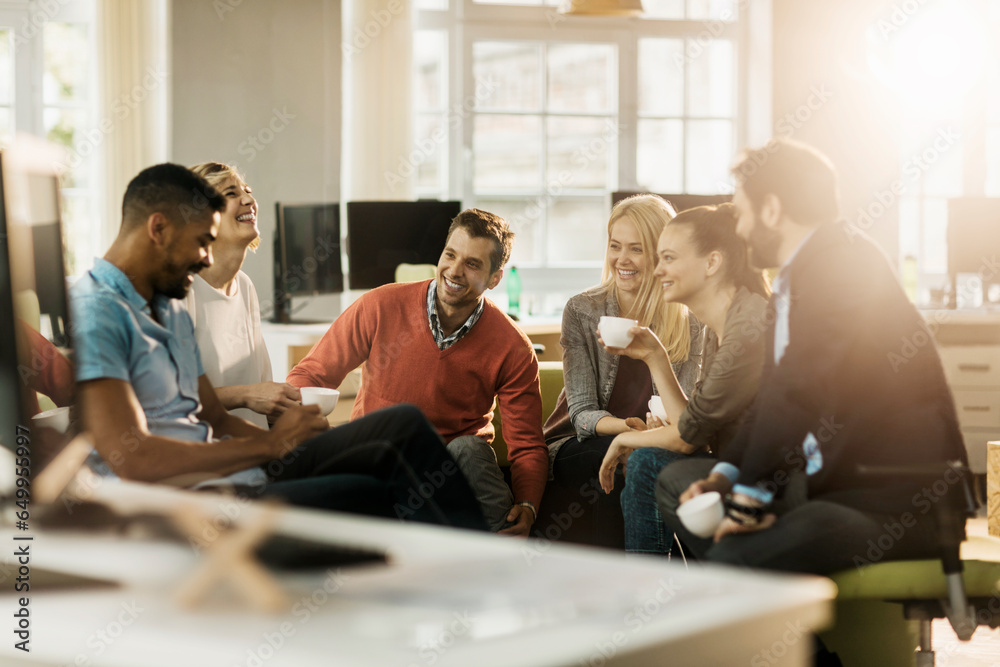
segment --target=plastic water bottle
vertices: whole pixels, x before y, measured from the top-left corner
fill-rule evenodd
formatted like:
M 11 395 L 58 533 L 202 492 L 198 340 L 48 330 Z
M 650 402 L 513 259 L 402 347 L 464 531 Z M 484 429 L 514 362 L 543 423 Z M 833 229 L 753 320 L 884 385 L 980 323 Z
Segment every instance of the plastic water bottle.
M 507 288 L 508 306 L 507 310 L 508 314 L 515 317 L 519 315 L 521 290 L 521 279 L 516 267 L 512 266 L 507 277 Z
M 905 293 L 911 302 L 916 303 L 917 299 L 917 295 L 919 272 L 918 262 L 917 258 L 911 255 L 907 255 L 903 260 L 901 275 L 901 280 Z

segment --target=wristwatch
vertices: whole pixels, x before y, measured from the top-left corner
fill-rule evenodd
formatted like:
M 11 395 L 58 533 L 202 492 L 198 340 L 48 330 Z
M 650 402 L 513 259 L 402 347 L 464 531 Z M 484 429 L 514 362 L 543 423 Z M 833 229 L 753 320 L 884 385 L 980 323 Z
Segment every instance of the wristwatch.
M 760 523 L 766 511 L 763 506 L 754 506 L 743 504 L 733 500 L 731 493 L 727 497 L 725 502 L 726 510 L 726 516 L 741 525 L 746 526 L 754 526 Z
M 538 514 L 537 510 L 533 504 L 529 501 L 522 501 L 517 503 L 517 505 L 526 507 L 531 510 L 533 518 L 532 519 L 532 523 L 536 522 Z

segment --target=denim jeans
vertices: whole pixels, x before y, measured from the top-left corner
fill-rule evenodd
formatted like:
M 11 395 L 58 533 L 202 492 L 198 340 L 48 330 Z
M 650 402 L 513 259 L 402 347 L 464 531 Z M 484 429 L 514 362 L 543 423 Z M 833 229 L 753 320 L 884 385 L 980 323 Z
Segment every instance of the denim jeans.
M 628 457 L 624 488 L 621 495 L 621 506 L 624 519 L 625 547 L 628 552 L 668 555 L 674 538 L 673 532 L 664 523 L 656 501 L 655 490 L 657 477 L 664 468 L 675 461 L 706 457 L 704 453 L 689 455 L 657 447 L 644 447 L 636 450 Z

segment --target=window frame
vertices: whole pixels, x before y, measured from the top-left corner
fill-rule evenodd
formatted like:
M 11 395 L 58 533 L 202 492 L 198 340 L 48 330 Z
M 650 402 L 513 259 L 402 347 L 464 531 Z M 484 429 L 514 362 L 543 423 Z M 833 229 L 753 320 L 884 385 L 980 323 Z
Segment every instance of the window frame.
M 451 0 L 445 10 L 414 9 L 414 30 L 443 30 L 447 35 L 447 110 L 461 108 L 463 101 L 475 87 L 472 64 L 473 44 L 479 41 L 523 41 L 548 43 L 608 43 L 614 45 L 617 63 L 616 103 L 609 111 L 620 129 L 615 152 L 609 156 L 609 186 L 607 191 L 569 190 L 559 194 L 558 201 L 603 201 L 610 211 L 610 192 L 617 190 L 637 190 L 638 74 L 638 44 L 642 38 L 725 39 L 733 42 L 734 64 L 734 106 L 732 115 L 734 150 L 756 136 L 770 136 L 770 129 L 752 128 L 748 111 L 750 99 L 770 97 L 770 77 L 750 77 L 749 57 L 751 53 L 750 26 L 761 23 L 747 2 L 737 1 L 739 16 L 733 21 L 690 19 L 647 19 L 574 17 L 558 14 L 557 7 L 549 5 L 534 6 L 482 5 L 469 0 Z M 474 119 L 477 112 L 473 111 L 463 121 L 449 128 L 447 149 L 441 157 L 441 168 L 445 169 L 447 190 L 439 193 L 421 191 L 418 195 L 460 199 L 468 206 L 485 197 L 474 189 L 472 164 Z M 603 260 L 589 260 L 578 262 L 551 262 L 546 246 L 548 234 L 544 223 L 537 233 L 540 261 L 518 265 L 549 271 L 600 267 Z M 525 201 L 546 193 L 545 174 L 534 191 L 487 194 L 490 200 Z M 687 128 L 687 122 L 698 117 L 689 113 L 686 103 L 681 118 Z M 770 17 L 770 2 L 763 2 L 757 11 Z M 768 89 L 751 94 L 750 85 Z M 550 112 L 541 110 L 538 115 L 545 121 Z M 420 111 L 415 108 L 412 123 Z

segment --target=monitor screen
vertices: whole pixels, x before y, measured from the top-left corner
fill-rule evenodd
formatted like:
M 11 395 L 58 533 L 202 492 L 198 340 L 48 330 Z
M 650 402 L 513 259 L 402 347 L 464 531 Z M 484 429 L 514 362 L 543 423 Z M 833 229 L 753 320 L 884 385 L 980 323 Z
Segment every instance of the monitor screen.
M 69 441 L 74 431 L 70 412 L 74 391 L 69 333 L 70 328 L 60 216 L 59 175 L 56 165 L 65 162 L 52 147 L 34 140 L 19 138 L 11 148 L 0 153 L 0 317 L 0 354 L 3 358 L 0 379 L 0 444 L 13 452 L 26 441 L 30 443 L 31 474 L 36 475 Z
M 343 292 L 344 284 L 341 260 L 339 203 L 313 204 L 286 204 L 278 202 L 276 206 L 276 233 L 274 242 L 275 258 L 274 264 L 276 301 L 273 321 L 290 322 L 290 297 L 338 293 Z
M 403 263 L 436 265 L 444 248 L 451 221 L 461 212 L 461 201 L 426 201 L 386 201 L 348 202 L 347 208 L 349 276 L 351 289 L 369 289 L 394 282 L 396 266 Z

